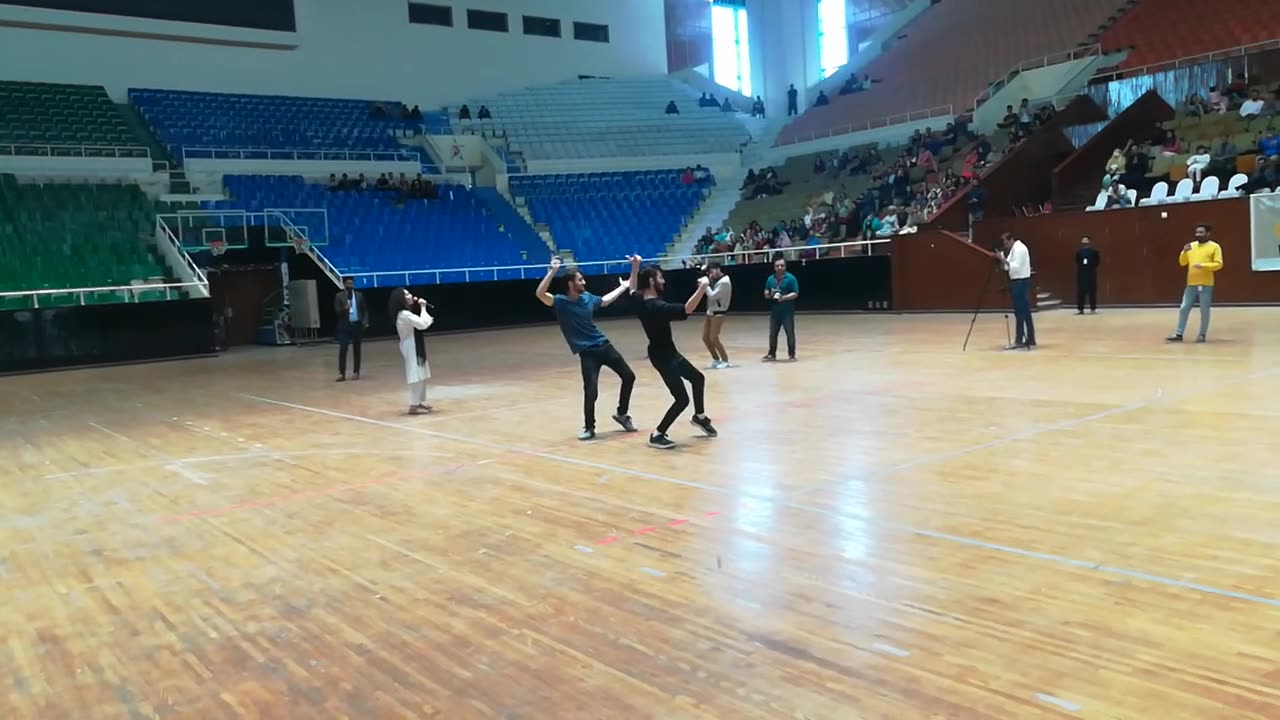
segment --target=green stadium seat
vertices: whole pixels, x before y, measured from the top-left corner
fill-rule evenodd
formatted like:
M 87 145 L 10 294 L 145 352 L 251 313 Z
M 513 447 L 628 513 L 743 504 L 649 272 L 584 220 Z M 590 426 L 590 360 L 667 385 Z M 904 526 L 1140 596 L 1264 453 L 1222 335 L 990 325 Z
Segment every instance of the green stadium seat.
M 38 145 L 100 145 L 134 149 L 129 155 L 146 156 L 144 141 L 131 131 L 125 119 L 102 86 L 51 84 L 47 83 L 0 82 L 0 147 L 0 153 L 47 156 L 49 152 Z M 56 150 L 54 156 L 79 155 L 78 151 Z M 14 144 L 25 145 L 19 148 L 6 147 Z M 112 156 L 112 152 L 99 152 L 104 156 Z

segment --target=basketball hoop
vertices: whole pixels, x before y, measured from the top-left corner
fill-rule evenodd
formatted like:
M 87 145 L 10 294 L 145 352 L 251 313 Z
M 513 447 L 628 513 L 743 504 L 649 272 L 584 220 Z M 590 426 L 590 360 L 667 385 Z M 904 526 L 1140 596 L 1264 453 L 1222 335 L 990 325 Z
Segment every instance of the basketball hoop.
M 213 256 L 222 256 L 226 251 L 226 244 L 225 240 L 213 240 L 208 243 L 208 248 Z

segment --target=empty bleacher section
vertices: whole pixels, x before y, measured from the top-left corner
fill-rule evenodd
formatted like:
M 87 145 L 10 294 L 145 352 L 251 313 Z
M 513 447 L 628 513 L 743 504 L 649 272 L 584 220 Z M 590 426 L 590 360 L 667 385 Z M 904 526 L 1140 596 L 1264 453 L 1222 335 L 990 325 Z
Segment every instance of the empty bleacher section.
M 41 290 L 122 286 L 150 278 L 162 279 L 167 273 L 152 252 L 146 238 L 151 231 L 154 216 L 149 201 L 137 185 L 20 184 L 13 175 L 0 175 L 0 293 Z M 84 295 L 83 304 L 93 304 L 166 299 L 164 289 L 134 292 L 97 292 Z M 41 295 L 39 306 L 79 305 L 83 300 L 76 293 Z M 33 306 L 30 296 L 0 298 L 4 310 Z
M 525 201 L 534 221 L 548 225 L 559 249 L 572 251 L 575 260 L 585 262 L 618 259 L 636 253 L 652 258 L 664 253 L 704 197 L 704 189 L 715 182 L 709 174 L 701 183 L 683 184 L 679 170 L 533 176 L 514 176 L 510 179 L 512 196 Z
M 832 97 L 829 106 L 808 109 L 780 132 L 779 146 L 854 131 L 898 115 L 892 122 L 906 121 L 908 112 L 915 119 L 968 111 L 976 96 L 1021 61 L 1077 47 L 1123 4 L 1118 0 L 947 0 L 930 7 L 905 28 L 899 40 L 858 72 L 869 74 L 873 81 L 871 89 L 849 95 Z M 932 109 L 933 113 L 916 112 Z
M 405 271 L 516 266 L 542 262 L 549 253 L 546 243 L 506 205 L 495 192 L 487 196 L 457 185 L 440 185 L 437 200 L 400 199 L 394 191 L 329 192 L 324 185 L 308 183 L 302 176 L 251 175 L 228 175 L 223 179 L 229 200 L 204 203 L 205 210 L 242 210 L 255 213 L 269 208 L 326 209 L 328 217 L 328 243 L 320 251 L 342 273 L 400 273 L 383 277 L 365 276 L 360 285 L 420 284 L 520 277 L 519 272 L 498 271 L 488 275 L 471 276 L 465 273 L 414 273 L 406 280 Z
M 0 82 L 0 155 L 82 156 L 97 157 L 146 157 L 147 152 L 140 139 L 136 137 L 102 86 L 19 82 Z
M 1136 68 L 1280 38 L 1280 14 L 1274 0 L 1238 0 L 1227 5 L 1222 5 L 1195 0 L 1140 0 L 1101 35 L 1099 41 L 1105 51 L 1129 50 L 1128 54 L 1116 69 Z
M 436 173 L 423 149 L 401 145 L 396 135 L 417 132 L 423 123 L 399 119 L 397 103 L 381 103 L 394 109 L 389 118 L 373 117 L 374 101 L 194 92 L 168 90 L 130 89 L 129 98 L 179 163 L 185 158 L 240 157 L 256 159 L 348 159 L 363 160 L 412 159 L 424 164 L 424 172 Z M 267 151 L 283 151 L 272 155 Z M 253 152 L 235 153 L 231 150 Z
M 525 160 L 605 158 L 649 156 L 686 156 L 736 152 L 750 137 L 737 114 L 698 106 L 698 93 L 688 86 L 665 78 L 629 80 L 578 80 L 550 86 L 524 89 L 468 102 L 473 119 L 482 104 L 492 112 L 492 120 L 457 120 L 457 108 L 449 108 L 457 130 L 506 135 L 511 150 L 522 154 Z M 676 100 L 681 114 L 665 115 L 664 108 L 670 100 Z

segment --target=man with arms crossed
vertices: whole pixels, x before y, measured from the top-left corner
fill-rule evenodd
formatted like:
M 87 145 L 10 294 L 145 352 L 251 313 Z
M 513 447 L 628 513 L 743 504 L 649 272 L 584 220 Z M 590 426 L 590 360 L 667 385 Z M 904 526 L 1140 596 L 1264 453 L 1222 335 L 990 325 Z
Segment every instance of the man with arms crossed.
M 1205 342 L 1210 319 L 1210 311 L 1215 281 L 1214 274 L 1223 268 L 1222 248 L 1211 238 L 1212 226 L 1200 223 L 1195 230 L 1196 242 L 1186 244 L 1179 255 L 1179 265 L 1188 267 L 1187 284 L 1179 311 L 1178 323 L 1174 334 L 1166 339 L 1170 342 L 1182 342 L 1192 304 L 1198 301 L 1200 308 L 1200 328 L 1195 342 Z
M 335 334 L 339 343 L 339 375 L 337 382 L 346 382 L 347 348 L 351 345 L 353 358 L 353 379 L 359 380 L 361 367 L 361 347 L 363 332 L 368 326 L 369 320 L 366 302 L 363 294 L 354 290 L 354 277 L 343 277 L 343 289 L 338 292 L 334 299 L 334 308 L 336 317 Z
M 713 359 L 706 369 L 722 369 L 732 367 L 728 359 L 726 350 L 719 337 L 729 308 L 732 291 L 731 279 L 725 274 L 719 262 L 712 262 L 706 268 L 706 275 L 710 282 L 707 298 L 707 305 L 703 336 L 703 341 Z
M 1007 349 L 1030 349 L 1036 347 L 1036 339 L 1030 304 L 1030 286 L 1031 264 L 1029 251 L 1025 245 L 1010 233 L 1003 233 L 1002 238 L 1004 254 L 996 253 L 1003 269 L 1007 270 L 1010 281 L 1009 287 L 1015 318 L 1015 341 Z
M 648 353 L 651 364 L 659 373 L 673 397 L 673 402 L 649 440 L 649 446 L 659 449 L 671 449 L 676 445 L 666 434 L 676 419 L 689 405 L 689 395 L 684 386 L 685 380 L 691 385 L 695 413 L 691 422 L 710 437 L 716 437 L 718 433 L 705 413 L 704 402 L 705 376 L 677 351 L 672 335 L 671 322 L 684 320 L 695 311 L 707 291 L 709 280 L 706 276 L 699 278 L 698 288 L 684 305 L 665 302 L 661 296 L 666 284 L 661 268 L 653 266 L 640 270 L 642 259 L 638 255 L 630 258 L 632 268 L 628 284 L 632 291 L 632 300 L 649 342 Z
M 762 359 L 768 362 L 776 360 L 777 342 L 780 328 L 786 331 L 789 360 L 796 361 L 796 343 L 794 325 L 795 301 L 798 296 L 798 280 L 786 270 L 786 261 L 779 255 L 773 264 L 774 274 L 767 279 L 764 291 L 764 297 L 772 302 L 771 310 L 768 352 Z
M 598 308 L 610 305 L 630 289 L 628 284 L 621 280 L 619 287 L 602 297 L 587 292 L 585 279 L 581 272 L 575 269 L 567 273 L 565 294 L 552 295 L 548 291 L 551 282 L 561 266 L 561 258 L 554 256 L 547 272 L 535 291 L 535 295 L 543 304 L 553 308 L 565 339 L 573 353 L 579 356 L 584 388 L 584 427 L 578 438 L 585 441 L 595 438 L 595 405 L 598 395 L 598 382 L 601 366 L 607 366 L 619 376 L 621 383 L 617 412 L 611 417 L 628 433 L 636 430 L 628 413 L 629 403 L 635 380 L 634 372 L 594 322 L 594 315 Z

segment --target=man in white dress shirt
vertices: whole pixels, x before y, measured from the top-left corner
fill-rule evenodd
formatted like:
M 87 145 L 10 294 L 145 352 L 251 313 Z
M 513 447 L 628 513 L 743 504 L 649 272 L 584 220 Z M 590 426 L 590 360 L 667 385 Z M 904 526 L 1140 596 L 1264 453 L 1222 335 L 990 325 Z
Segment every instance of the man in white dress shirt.
M 1009 287 L 1015 318 L 1015 342 L 1006 349 L 1030 349 L 1036 346 L 1035 334 L 1030 303 L 1030 287 L 1031 263 L 1029 251 L 1023 242 L 1015 238 L 1009 233 L 1003 233 L 1002 238 L 1004 254 L 1000 256 L 1002 266 L 1008 273 L 1010 281 Z

